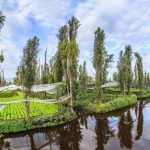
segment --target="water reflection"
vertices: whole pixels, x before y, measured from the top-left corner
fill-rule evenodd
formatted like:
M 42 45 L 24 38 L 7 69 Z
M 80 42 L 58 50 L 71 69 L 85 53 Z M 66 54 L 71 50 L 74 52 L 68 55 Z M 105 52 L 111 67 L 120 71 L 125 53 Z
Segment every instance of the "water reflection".
M 138 106 L 137 104 L 138 108 L 138 118 L 137 127 L 136 131 L 137 129 L 137 134 L 135 138 L 135 140 L 139 140 L 142 135 L 143 131 L 143 123 L 144 117 L 143 112 L 143 108 L 144 104 L 143 106 L 143 101 L 140 101 L 139 104 Z
M 118 133 L 118 137 L 120 141 L 120 147 L 123 148 L 125 148 L 123 147 L 131 149 L 132 147 L 133 142 L 132 139 L 133 139 L 132 135 L 133 121 L 130 110 L 128 110 L 127 113 L 124 114 L 120 117 L 118 125 L 118 129 L 119 129 Z
M 68 125 L 63 128 L 60 128 L 57 133 L 59 134 L 59 139 L 57 143 L 57 145 L 61 146 L 60 147 L 60 150 L 67 150 L 65 149 L 72 150 L 79 150 L 80 146 L 80 142 L 82 141 L 83 136 L 81 131 L 81 127 L 78 119 L 77 121 L 75 121 L 72 123 Z
M 148 107 L 145 108 L 146 103 L 141 101 L 137 105 L 135 108 L 131 109 L 123 110 L 103 116 L 98 114 L 90 116 L 91 115 L 85 115 L 81 116 L 76 120 L 66 125 L 51 129 L 50 128 L 46 129 L 42 129 L 37 131 L 33 131 L 6 136 L 6 137 L 0 140 L 0 150 L 7 149 L 16 150 L 14 149 L 33 150 L 38 150 L 42 149 L 47 150 L 77 150 L 81 149 L 92 150 L 109 150 L 111 147 L 111 150 L 116 150 L 122 148 L 128 149 L 141 150 L 141 148 L 135 144 L 140 144 L 144 147 L 149 147 L 146 142 L 144 142 L 143 136 L 145 135 L 144 132 L 148 132 L 146 128 L 142 125 L 145 124 L 150 120 L 143 120 L 150 115 L 150 111 L 146 111 L 147 114 L 144 114 L 144 110 L 148 110 Z M 86 148 L 84 147 L 86 144 Z M 119 146 L 118 144 L 119 141 Z
M 97 145 L 96 150 L 104 150 L 105 148 L 104 149 L 105 143 L 106 145 L 110 137 L 114 137 L 114 132 L 110 126 L 109 127 L 109 122 L 107 118 L 101 119 L 102 118 L 97 115 L 95 118 L 96 120 L 96 124 L 95 129 L 96 137 Z

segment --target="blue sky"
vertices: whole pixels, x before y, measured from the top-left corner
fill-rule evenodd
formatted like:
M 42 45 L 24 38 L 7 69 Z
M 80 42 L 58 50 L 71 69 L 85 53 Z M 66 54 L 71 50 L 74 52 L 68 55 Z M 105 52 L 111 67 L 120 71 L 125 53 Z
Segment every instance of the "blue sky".
M 59 29 L 62 25 L 66 24 L 69 19 L 74 15 L 76 17 L 80 20 L 81 25 L 78 32 L 78 42 L 80 50 L 80 55 L 79 62 L 82 63 L 85 59 L 87 62 L 87 70 L 90 75 L 94 75 L 94 70 L 91 63 L 92 59 L 92 55 L 94 36 L 94 32 L 98 26 L 102 27 L 105 31 L 106 35 L 105 45 L 110 54 L 113 53 L 114 55 L 114 62 L 109 70 L 110 76 L 116 69 L 116 63 L 118 56 L 120 50 L 123 50 L 125 45 L 129 44 L 133 47 L 133 51 L 139 51 L 143 57 L 144 69 L 150 72 L 150 65 L 149 61 L 150 57 L 150 0 L 112 0 L 114 1 L 106 0 L 54 0 L 31 0 L 0 0 L 0 10 L 2 10 L 6 17 L 5 25 L 2 30 L 0 36 L 0 50 L 4 50 L 5 60 L 2 67 L 5 71 L 5 75 L 7 78 L 11 78 L 15 76 L 16 69 L 19 64 L 22 54 L 22 50 L 25 45 L 27 40 L 35 35 L 40 38 L 40 48 L 41 50 L 39 56 L 43 62 L 44 56 L 44 52 L 47 46 L 48 48 L 48 55 L 49 59 L 54 55 L 57 50 L 57 38 L 56 36 Z

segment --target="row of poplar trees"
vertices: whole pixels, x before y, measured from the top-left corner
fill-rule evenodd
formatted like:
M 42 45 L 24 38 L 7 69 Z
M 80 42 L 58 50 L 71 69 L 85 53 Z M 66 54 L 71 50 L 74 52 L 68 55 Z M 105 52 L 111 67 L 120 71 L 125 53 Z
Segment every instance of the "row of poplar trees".
M 79 50 L 78 45 L 76 40 L 77 36 L 77 31 L 80 25 L 78 19 L 74 17 L 72 17 L 72 18 L 68 23 L 68 24 L 60 28 L 59 33 L 57 36 L 59 40 L 58 45 L 58 50 L 55 56 L 55 66 L 57 78 L 58 81 L 66 80 L 67 89 L 68 93 L 72 93 L 73 86 L 77 79 L 78 58 L 79 54 Z M 23 85 L 24 85 L 24 98 L 27 100 L 32 86 L 35 82 L 36 77 L 37 61 L 37 57 L 39 50 L 39 40 L 37 37 L 33 37 L 33 38 L 28 40 L 26 45 L 23 50 L 23 54 L 20 65 L 20 73 Z M 26 117 L 26 121 L 29 122 L 30 120 L 30 105 L 29 101 L 26 101 L 25 104 Z M 70 101 L 70 106 L 72 106 L 72 95 Z
M 127 94 L 130 95 L 131 93 L 131 86 L 134 81 L 133 76 L 132 63 L 134 57 L 136 60 L 135 66 L 136 70 L 136 76 L 137 80 L 136 78 L 140 91 L 142 92 L 143 84 L 143 63 L 142 58 L 139 53 L 136 53 L 132 51 L 132 47 L 129 45 L 127 46 L 125 46 L 125 50 L 120 52 L 118 64 L 117 66 L 118 72 L 117 77 L 118 75 L 118 80 L 120 84 L 120 88 L 122 95 L 125 95 L 125 89 L 127 89 Z
M 133 82 L 133 78 L 132 63 L 134 57 L 136 61 L 135 65 L 136 71 L 136 79 L 138 83 L 139 88 L 142 94 L 143 82 L 143 65 L 142 58 L 139 53 L 135 52 L 133 52 L 132 48 L 130 45 L 126 45 L 124 51 L 123 51 L 120 52 L 119 58 L 117 66 L 117 70 L 119 70 L 115 73 L 115 77 L 116 76 L 120 86 L 120 90 L 122 94 L 122 95 L 126 95 L 125 90 L 127 90 L 127 94 L 130 95 L 131 93 L 131 86 Z M 95 80 L 96 100 L 102 102 L 102 94 L 103 96 L 102 84 L 106 83 L 107 79 L 108 71 L 108 69 L 113 61 L 113 54 L 109 55 L 108 52 L 105 47 L 105 35 L 104 30 L 99 27 L 98 27 L 96 31 L 95 32 L 94 46 L 93 61 L 93 65 L 96 71 Z

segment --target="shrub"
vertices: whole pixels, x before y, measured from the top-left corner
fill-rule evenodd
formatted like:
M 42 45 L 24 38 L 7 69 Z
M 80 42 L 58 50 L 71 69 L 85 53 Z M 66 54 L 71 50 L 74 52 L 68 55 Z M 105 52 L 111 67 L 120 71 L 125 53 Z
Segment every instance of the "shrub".
M 95 112 L 98 112 L 103 113 L 111 111 L 125 107 L 136 103 L 137 101 L 137 97 L 136 95 L 132 95 L 130 96 L 120 97 L 116 99 L 112 100 L 114 101 L 109 101 L 108 103 L 104 103 L 103 105 L 103 103 L 99 103 L 95 104 Z

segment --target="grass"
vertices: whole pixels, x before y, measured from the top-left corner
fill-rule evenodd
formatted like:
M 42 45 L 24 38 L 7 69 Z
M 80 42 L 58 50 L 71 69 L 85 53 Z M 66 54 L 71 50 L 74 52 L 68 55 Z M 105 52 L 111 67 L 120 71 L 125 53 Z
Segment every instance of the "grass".
M 95 101 L 95 97 L 94 90 L 82 90 L 84 91 L 80 91 L 79 95 L 77 96 L 77 100 L 75 102 L 75 108 L 85 110 L 92 112 L 96 112 L 103 113 L 109 112 L 115 110 L 129 106 L 136 103 L 137 101 L 137 96 L 133 94 L 134 95 L 128 96 L 123 96 L 118 93 L 114 92 L 115 93 L 111 92 L 109 94 L 109 90 L 104 90 L 103 93 L 102 102 L 100 103 L 99 101 L 98 103 Z
M 150 98 L 150 93 L 146 93 L 140 96 L 138 96 L 139 101 L 140 100 L 144 100 Z
M 133 94 L 134 95 L 122 97 L 117 98 L 112 101 L 110 101 L 106 103 L 96 103 L 94 106 L 94 111 L 97 112 L 104 113 L 119 109 L 129 106 L 136 103 L 137 101 L 137 96 Z

